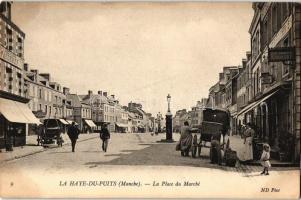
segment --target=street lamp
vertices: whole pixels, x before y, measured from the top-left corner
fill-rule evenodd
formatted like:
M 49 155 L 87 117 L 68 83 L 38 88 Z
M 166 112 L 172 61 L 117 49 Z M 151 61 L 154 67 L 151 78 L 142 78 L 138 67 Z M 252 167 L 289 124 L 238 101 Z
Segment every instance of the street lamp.
M 171 98 L 170 94 L 167 95 L 168 109 L 166 115 L 166 142 L 173 142 L 172 133 L 172 114 L 170 110 L 170 106 Z
M 168 111 L 170 114 L 170 107 L 171 97 L 169 93 L 167 97 L 168 107 Z

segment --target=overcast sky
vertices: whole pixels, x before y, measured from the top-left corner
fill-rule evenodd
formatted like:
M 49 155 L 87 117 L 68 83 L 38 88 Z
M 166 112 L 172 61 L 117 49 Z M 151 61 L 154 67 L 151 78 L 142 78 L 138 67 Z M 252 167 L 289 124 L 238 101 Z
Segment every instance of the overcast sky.
M 25 62 L 29 63 L 31 68 L 35 68 L 44 73 L 49 72 L 53 80 L 58 82 L 63 86 L 71 88 L 71 93 L 84 94 L 90 89 L 95 93 L 100 90 L 115 94 L 122 104 L 126 105 L 130 101 L 141 102 L 145 110 L 154 114 L 160 111 L 165 114 L 167 107 L 166 97 L 169 92 L 172 98 L 171 107 L 173 112 L 182 108 L 190 108 L 200 99 L 208 96 L 208 90 L 218 79 L 218 73 L 221 72 L 223 66 L 239 65 L 245 56 L 245 52 L 250 50 L 250 36 L 248 32 L 253 14 L 251 3 L 97 3 L 82 3 L 78 2 L 66 3 L 29 3 L 13 2 L 12 19 L 26 33 L 25 46 Z

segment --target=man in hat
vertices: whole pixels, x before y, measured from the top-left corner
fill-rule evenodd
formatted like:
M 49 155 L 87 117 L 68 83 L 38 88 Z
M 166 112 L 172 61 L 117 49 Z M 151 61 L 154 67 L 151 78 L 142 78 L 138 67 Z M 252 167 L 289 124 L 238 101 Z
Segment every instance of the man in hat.
M 105 123 L 102 127 L 100 135 L 100 137 L 102 141 L 102 149 L 105 153 L 107 151 L 108 143 L 108 142 L 110 138 L 110 133 L 107 127 L 108 124 Z
M 78 138 L 79 132 L 78 128 L 75 126 L 75 122 L 72 122 L 71 126 L 68 128 L 68 132 L 67 133 L 71 141 L 72 147 L 72 152 L 75 152 L 75 148 L 76 142 Z

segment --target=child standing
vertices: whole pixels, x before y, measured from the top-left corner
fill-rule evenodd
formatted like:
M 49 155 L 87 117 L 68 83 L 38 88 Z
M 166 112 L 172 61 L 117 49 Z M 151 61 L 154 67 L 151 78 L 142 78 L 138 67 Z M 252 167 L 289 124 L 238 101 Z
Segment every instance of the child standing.
M 269 169 L 271 166 L 269 159 L 270 159 L 270 146 L 268 144 L 264 144 L 263 147 L 263 151 L 261 157 L 261 165 L 263 166 L 263 170 L 261 174 L 269 175 Z

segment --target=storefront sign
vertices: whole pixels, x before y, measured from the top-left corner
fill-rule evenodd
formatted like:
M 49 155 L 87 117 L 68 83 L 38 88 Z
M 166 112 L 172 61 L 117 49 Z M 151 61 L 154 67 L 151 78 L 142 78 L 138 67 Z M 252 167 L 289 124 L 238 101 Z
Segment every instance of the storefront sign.
M 295 55 L 294 48 L 292 47 L 277 47 L 268 50 L 268 62 L 277 62 L 294 61 L 295 59 Z
M 24 63 L 22 59 L 18 57 L 11 52 L 6 49 L 2 46 L 0 44 L 0 59 L 1 59 L 21 69 L 23 69 L 23 63 Z
M 272 76 L 268 73 L 262 73 L 260 78 L 261 78 L 262 85 L 263 84 L 271 84 L 273 80 L 272 81 Z

